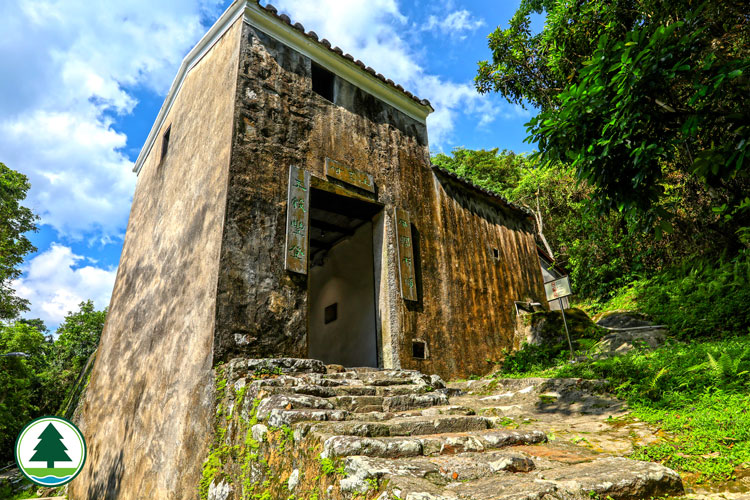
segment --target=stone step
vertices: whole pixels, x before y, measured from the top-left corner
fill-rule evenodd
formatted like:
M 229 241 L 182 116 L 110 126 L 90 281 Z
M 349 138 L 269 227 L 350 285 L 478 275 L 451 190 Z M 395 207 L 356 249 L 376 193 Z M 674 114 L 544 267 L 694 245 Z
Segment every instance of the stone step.
M 324 455 L 328 457 L 341 457 L 359 455 L 373 457 L 392 458 L 454 454 L 465 452 L 480 452 L 491 449 L 497 449 L 515 445 L 530 444 L 536 444 L 546 441 L 546 435 L 540 431 L 530 430 L 526 431 L 512 430 L 488 430 L 470 433 L 447 433 L 427 435 L 418 437 L 389 437 L 375 438 L 346 435 L 338 435 L 327 438 L 324 443 Z
M 444 406 L 449 404 L 448 396 L 440 392 L 429 392 L 422 394 L 413 394 L 385 397 L 383 404 L 383 410 L 387 412 L 397 412 L 406 410 L 419 409 L 435 406 Z
M 683 489 L 681 477 L 674 471 L 657 463 L 632 460 L 622 457 L 602 457 L 587 463 L 581 463 L 545 471 L 540 474 L 541 479 L 566 484 L 578 484 L 580 489 L 586 492 L 592 492 L 604 498 L 611 497 L 615 500 L 637 498 L 649 498 L 672 494 L 681 494 Z
M 448 456 L 392 460 L 359 456 L 344 458 L 346 477 L 339 482 L 342 490 L 353 495 L 366 494 L 374 482 L 387 485 L 386 491 L 377 498 L 381 500 L 505 500 L 530 500 L 534 499 L 579 500 L 594 498 L 610 498 L 614 500 L 624 500 L 660 497 L 667 495 L 680 495 L 683 491 L 681 480 L 675 472 L 659 464 L 631 460 L 619 457 L 600 457 L 584 463 L 574 465 L 559 463 L 551 468 L 538 470 L 531 459 L 523 453 L 503 452 L 491 452 L 482 454 L 470 453 Z
M 414 410 L 410 410 L 399 412 L 398 411 L 397 416 L 408 417 L 431 416 L 448 415 L 460 415 L 471 416 L 476 414 L 475 410 L 466 406 L 456 405 L 437 405 L 432 407 Z
M 347 411 L 338 409 L 334 410 L 305 408 L 306 409 L 294 409 L 290 410 L 278 409 L 271 409 L 267 419 L 269 425 L 275 427 L 280 427 L 284 425 L 291 426 L 295 423 L 312 421 L 323 422 L 336 422 L 346 420 L 349 414 Z
M 321 424 L 313 426 L 310 430 L 323 435 L 345 435 L 365 437 L 391 437 L 438 434 L 486 430 L 491 428 L 490 421 L 486 418 L 474 416 L 442 416 L 429 418 L 421 417 L 404 419 L 398 418 L 383 421 L 369 422 L 358 422 L 354 421 L 338 422 L 334 424 Z
M 297 374 L 308 373 L 326 374 L 326 366 L 320 361 L 312 359 L 290 358 L 261 358 L 257 359 L 239 358 L 234 358 L 224 366 L 230 379 L 236 379 L 242 376 L 250 376 L 273 375 L 281 373 L 293 373 Z
M 520 473 L 535 470 L 535 464 L 526 454 L 503 450 L 483 453 L 465 453 L 447 456 L 405 458 L 397 460 L 382 458 L 359 456 L 346 457 L 343 462 L 347 479 L 341 481 L 342 490 L 352 492 L 365 492 L 367 479 L 388 479 L 398 477 L 408 480 L 427 480 L 436 485 L 446 485 L 452 482 L 473 480 L 504 472 Z
M 298 394 L 272 394 L 261 401 L 257 408 L 257 416 L 259 420 L 266 420 L 274 409 L 285 410 L 312 409 L 323 410 L 335 410 L 334 405 L 327 399 L 313 396 Z
M 383 411 L 384 397 L 380 396 L 339 396 L 332 399 L 332 402 L 336 408 L 343 409 L 352 412 L 357 412 L 362 413 L 376 411 Z
M 392 396 L 414 394 L 419 394 L 436 391 L 431 385 L 404 384 L 399 385 L 376 386 L 362 385 L 345 385 L 332 388 L 333 392 L 338 396 Z

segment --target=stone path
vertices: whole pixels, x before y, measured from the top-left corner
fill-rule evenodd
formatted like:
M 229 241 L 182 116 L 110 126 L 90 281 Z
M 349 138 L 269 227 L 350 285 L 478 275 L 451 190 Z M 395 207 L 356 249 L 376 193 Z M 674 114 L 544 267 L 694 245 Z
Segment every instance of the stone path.
M 376 498 L 380 500 L 419 500 L 582 499 L 599 498 L 628 499 L 682 493 L 682 483 L 678 474 L 662 465 L 630 460 L 616 456 L 630 450 L 633 444 L 655 439 L 648 428 L 616 419 L 626 411 L 621 402 L 596 393 L 601 383 L 569 379 L 529 379 L 467 382 L 446 386 L 438 376 L 429 377 L 414 371 L 388 370 L 351 370 L 331 374 L 321 363 L 310 360 L 232 360 L 227 368 L 228 382 L 236 387 L 247 386 L 252 397 L 259 399 L 252 435 L 262 441 L 269 429 L 288 425 L 298 446 L 311 447 L 320 442 L 320 458 L 338 461 L 345 471 L 321 498 Z M 241 498 L 232 486 L 238 481 L 218 481 L 212 485 L 213 499 Z M 297 462 L 289 465 L 289 491 L 305 498 L 297 487 L 306 465 Z M 253 381 L 250 373 L 261 371 L 284 371 L 281 376 Z

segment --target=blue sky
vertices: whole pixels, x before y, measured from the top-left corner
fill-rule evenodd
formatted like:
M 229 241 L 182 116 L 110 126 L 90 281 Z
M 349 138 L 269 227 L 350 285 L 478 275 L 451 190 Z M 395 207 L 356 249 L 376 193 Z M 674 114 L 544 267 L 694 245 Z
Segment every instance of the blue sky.
M 3 76 L 0 80 L 0 161 L 28 176 L 32 185 L 26 204 L 41 216 L 40 232 L 30 235 L 38 250 L 25 260 L 22 278 L 12 284 L 19 294 L 32 302 L 28 317 L 40 317 L 53 329 L 80 301 L 91 298 L 99 309 L 108 305 L 120 255 L 135 182 L 132 168 L 182 59 L 230 2 L 207 0 L 182 0 L 107 2 L 1 0 L 0 5 L 0 59 L 3 63 Z M 472 86 L 478 60 L 490 58 L 486 37 L 497 25 L 506 26 L 520 1 L 386 0 L 320 0 L 279 0 L 272 2 L 281 11 L 421 97 L 429 99 L 437 111 L 428 119 L 431 153 L 450 152 L 454 147 L 507 149 L 526 153 L 532 148 L 523 142 L 526 124 L 532 113 L 493 95 L 479 96 Z M 542 20 L 537 18 L 535 29 L 541 29 Z

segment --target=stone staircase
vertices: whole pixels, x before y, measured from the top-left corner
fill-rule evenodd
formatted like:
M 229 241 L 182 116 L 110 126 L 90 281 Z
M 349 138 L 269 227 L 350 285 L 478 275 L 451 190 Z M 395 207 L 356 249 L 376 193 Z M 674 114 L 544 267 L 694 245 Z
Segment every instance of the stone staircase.
M 217 431 L 222 440 L 214 448 L 235 450 L 224 453 L 212 476 L 203 475 L 210 483 L 206 498 L 217 500 L 252 498 L 420 500 L 444 500 L 642 498 L 682 493 L 680 475 L 658 464 L 629 460 L 559 439 L 548 439 L 549 423 L 576 412 L 583 416 L 587 407 L 602 415 L 601 409 L 590 401 L 577 410 L 570 398 L 584 400 L 582 382 L 556 385 L 555 397 L 538 398 L 550 392 L 543 378 L 523 389 L 517 380 L 508 385 L 479 383 L 480 394 L 473 394 L 467 384 L 447 387 L 438 376 L 427 376 L 416 371 L 328 368 L 319 361 L 283 358 L 263 360 L 234 359 L 218 375 L 225 375 L 227 384 L 219 399 L 217 422 L 228 427 Z M 524 403 L 551 407 L 541 413 L 552 418 L 532 418 L 523 424 Z M 563 413 L 554 414 L 555 405 L 562 405 Z M 509 418 L 503 409 L 508 407 L 515 416 Z

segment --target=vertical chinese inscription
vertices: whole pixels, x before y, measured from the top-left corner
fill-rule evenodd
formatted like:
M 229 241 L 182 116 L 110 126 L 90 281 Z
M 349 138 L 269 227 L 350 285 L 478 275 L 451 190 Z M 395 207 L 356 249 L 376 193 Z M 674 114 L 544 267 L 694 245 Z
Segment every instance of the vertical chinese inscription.
M 401 295 L 404 300 L 416 301 L 418 300 L 416 284 L 416 277 L 413 248 L 413 244 L 410 220 L 408 212 L 399 208 L 395 208 L 394 211 L 396 227 L 397 247 L 397 255 L 399 262 L 399 269 L 401 289 Z
M 307 275 L 308 261 L 308 238 L 309 206 L 310 172 L 290 165 L 289 172 L 289 179 L 287 213 L 287 221 L 285 255 L 285 268 L 290 271 Z

